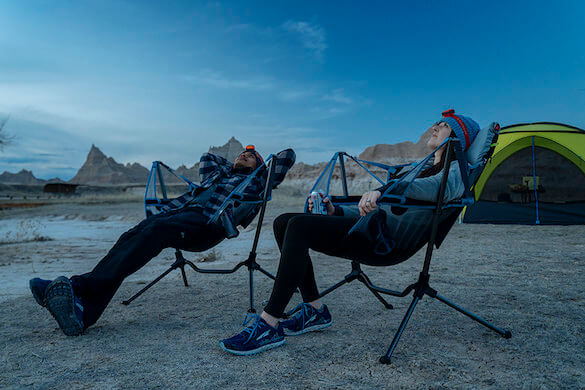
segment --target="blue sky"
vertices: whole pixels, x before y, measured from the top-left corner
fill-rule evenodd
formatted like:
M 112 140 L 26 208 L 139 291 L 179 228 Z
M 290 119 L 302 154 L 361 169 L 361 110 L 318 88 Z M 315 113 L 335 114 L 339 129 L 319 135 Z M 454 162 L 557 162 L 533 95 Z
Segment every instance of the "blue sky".
M 32 169 L 37 177 L 70 179 L 82 164 L 92 143 L 120 162 L 138 162 L 148 167 L 153 159 L 191 166 L 210 145 L 223 145 L 232 135 L 244 143 L 254 143 L 264 155 L 291 146 L 297 151 L 298 160 L 311 163 L 328 159 L 334 151 L 343 150 L 356 154 L 372 144 L 414 140 L 449 107 L 485 125 L 494 120 L 506 125 L 520 122 L 555 121 L 585 127 L 585 2 L 495 1 L 342 2 L 170 1 L 6 0 L 0 2 L 0 116 L 11 115 L 5 130 L 16 137 L 14 144 L 0 153 L 0 172 Z

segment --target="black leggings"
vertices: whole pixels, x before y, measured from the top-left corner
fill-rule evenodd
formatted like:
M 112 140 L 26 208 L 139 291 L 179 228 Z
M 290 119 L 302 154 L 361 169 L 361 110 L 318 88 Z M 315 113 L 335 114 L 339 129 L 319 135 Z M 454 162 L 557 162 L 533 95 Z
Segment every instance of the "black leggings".
M 75 294 L 83 299 L 84 309 L 84 328 L 89 327 L 97 321 L 111 300 L 125 278 L 141 268 L 164 249 L 168 247 L 203 250 L 212 247 L 224 238 L 223 229 L 216 225 L 207 224 L 207 220 L 197 208 L 184 208 L 152 216 L 144 220 L 121 236 L 105 257 L 97 264 L 91 272 L 71 277 Z
M 274 220 L 274 234 L 281 252 L 280 262 L 273 289 L 268 303 L 264 310 L 273 317 L 281 318 L 288 303 L 297 287 L 300 291 L 304 302 L 310 302 L 319 298 L 319 293 L 316 283 L 311 260 L 309 254 L 310 249 L 332 256 L 355 260 L 368 265 L 381 266 L 395 264 L 404 260 L 401 256 L 392 255 L 380 256 L 364 250 L 364 243 L 356 242 L 346 238 L 346 234 L 357 221 L 356 218 L 336 216 L 330 216 L 296 213 L 282 214 Z

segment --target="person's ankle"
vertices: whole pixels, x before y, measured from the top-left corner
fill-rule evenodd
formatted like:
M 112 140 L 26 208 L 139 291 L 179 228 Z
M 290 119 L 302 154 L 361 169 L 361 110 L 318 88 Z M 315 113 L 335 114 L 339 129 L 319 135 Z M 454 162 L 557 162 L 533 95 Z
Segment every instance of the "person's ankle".
M 268 325 L 277 330 L 279 322 L 279 318 L 273 316 L 263 311 L 260 316 Z
M 324 308 L 324 305 L 320 299 L 315 301 L 309 302 L 307 303 L 310 305 L 319 312 L 322 312 Z

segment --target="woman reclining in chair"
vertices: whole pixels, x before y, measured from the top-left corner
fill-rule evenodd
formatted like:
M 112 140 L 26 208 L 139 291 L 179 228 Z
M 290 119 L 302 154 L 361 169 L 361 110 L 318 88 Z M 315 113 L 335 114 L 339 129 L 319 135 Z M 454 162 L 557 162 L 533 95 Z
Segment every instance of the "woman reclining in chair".
M 257 168 L 264 163 L 260 155 L 253 147 L 249 147 L 231 163 L 222 157 L 207 153 L 201 157 L 199 170 L 201 185 L 191 194 L 186 194 L 170 202 L 168 211 L 149 217 L 122 235 L 108 253 L 94 268 L 91 272 L 69 278 L 62 276 L 52 281 L 36 278 L 29 280 L 31 291 L 38 304 L 46 308 L 53 316 L 64 333 L 69 336 L 81 335 L 83 331 L 97 321 L 111 300 L 125 278 L 141 268 L 165 248 L 211 248 L 224 239 L 226 234 L 222 225 L 208 222 L 220 207 L 227 196 Z M 285 172 L 294 164 L 295 155 L 291 148 L 277 154 L 273 184 L 282 182 Z M 266 178 L 265 171 L 260 171 L 245 189 L 243 194 L 258 196 L 264 188 Z
M 369 265 L 386 266 L 404 261 L 421 247 L 420 238 L 430 225 L 433 211 L 428 209 L 409 209 L 404 213 L 388 213 L 387 222 L 391 235 L 398 247 L 388 255 L 379 255 L 364 249 L 363 243 L 356 242 L 347 237 L 347 233 L 356 223 L 359 217 L 374 211 L 378 206 L 376 202 L 389 187 L 391 183 L 363 195 L 357 208 L 333 206 L 326 197 L 327 215 L 296 213 L 279 215 L 274 222 L 274 233 L 281 252 L 279 267 L 271 296 L 261 315 L 254 317 L 254 322 L 237 335 L 221 341 L 220 345 L 224 350 L 237 355 L 250 355 L 285 344 L 285 335 L 296 335 L 329 327 L 332 321 L 328 308 L 321 301 L 309 255 L 309 248 L 332 256 L 347 258 Z M 436 149 L 453 133 L 460 140 L 463 150 L 467 150 L 480 130 L 479 125 L 470 118 L 455 114 L 452 110 L 432 126 L 433 132 L 427 144 L 431 151 Z M 434 152 L 434 156 L 414 180 L 404 195 L 410 199 L 435 202 L 442 177 L 441 173 L 446 145 Z M 457 161 L 452 161 L 443 201 L 455 200 L 463 195 L 464 187 Z M 301 293 L 303 301 L 298 311 L 288 319 L 281 320 L 285 309 L 297 287 Z M 313 208 L 310 201 L 309 209 Z

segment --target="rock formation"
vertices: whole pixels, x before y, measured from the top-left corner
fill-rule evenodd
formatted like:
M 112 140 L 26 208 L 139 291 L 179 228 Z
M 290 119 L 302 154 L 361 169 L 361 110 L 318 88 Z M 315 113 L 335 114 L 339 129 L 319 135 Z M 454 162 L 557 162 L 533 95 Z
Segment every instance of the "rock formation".
M 108 157 L 96 146 L 92 145 L 85 162 L 78 172 L 69 182 L 77 184 L 104 185 L 135 184 L 145 184 L 147 179 L 149 170 L 137 163 L 123 165 L 116 162 L 112 157 Z M 432 132 L 427 130 L 416 143 L 408 141 L 395 144 L 378 144 L 367 148 L 359 155 L 359 159 L 396 164 L 410 162 L 421 158 L 427 155 L 428 151 L 426 144 Z M 287 176 L 287 180 L 296 180 L 310 186 L 325 167 L 326 162 L 311 164 L 297 162 Z M 48 181 L 35 178 L 31 171 L 23 170 L 16 174 L 5 172 L 0 175 L 0 183 L 11 184 L 42 185 Z M 211 146 L 209 152 L 233 161 L 244 149 L 241 143 L 232 136 L 226 144 L 217 147 Z M 195 182 L 199 181 L 199 162 L 189 168 L 183 164 L 176 169 L 177 173 Z M 349 162 L 346 165 L 346 172 L 349 179 L 363 180 L 368 174 L 353 163 Z M 164 174 L 163 178 L 167 184 L 178 184 L 183 182 L 170 174 Z M 384 172 L 378 168 L 370 167 L 375 173 L 384 177 Z M 339 178 L 338 168 L 333 174 L 333 178 Z M 60 179 L 53 179 L 49 181 L 57 181 Z
M 213 147 L 213 146 L 209 148 L 209 153 L 215 154 L 221 156 L 225 158 L 229 161 L 234 161 L 237 156 L 244 150 L 244 148 L 241 143 L 232 136 L 228 142 L 224 145 L 220 147 Z
M 378 162 L 386 163 L 391 165 L 412 162 L 428 156 L 429 151 L 426 144 L 432 133 L 431 129 L 422 135 L 416 143 L 408 141 L 395 144 L 379 144 L 368 147 L 358 156 L 359 159 Z M 290 180 L 299 180 L 303 182 L 308 181 L 312 185 L 325 166 L 326 162 L 317 163 L 312 165 L 298 162 L 290 171 L 286 178 Z M 354 162 L 346 160 L 346 175 L 349 180 L 356 179 L 363 182 L 368 181 L 370 178 L 367 172 L 362 169 Z M 371 171 L 383 179 L 386 177 L 386 172 L 382 169 L 372 166 L 367 166 Z M 341 173 L 338 164 L 333 173 L 332 179 L 338 179 Z
M 37 179 L 32 172 L 24 169 L 23 168 L 20 172 L 16 173 L 11 173 L 6 171 L 0 174 L 0 183 L 7 184 L 12 184 L 35 185 L 43 185 L 46 181 L 41 179 Z
M 137 163 L 123 165 L 116 162 L 113 158 L 105 156 L 95 145 L 92 145 L 85 162 L 74 177 L 69 181 L 70 183 L 99 185 L 100 184 L 140 184 L 145 183 L 148 175 L 148 169 Z
M 430 152 L 426 144 L 432 134 L 432 130 L 430 129 L 419 138 L 417 144 L 409 141 L 392 144 L 379 144 L 366 148 L 359 156 L 360 159 L 372 161 L 384 162 L 388 162 L 392 164 L 397 164 L 414 161 L 424 157 Z

